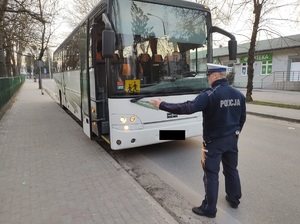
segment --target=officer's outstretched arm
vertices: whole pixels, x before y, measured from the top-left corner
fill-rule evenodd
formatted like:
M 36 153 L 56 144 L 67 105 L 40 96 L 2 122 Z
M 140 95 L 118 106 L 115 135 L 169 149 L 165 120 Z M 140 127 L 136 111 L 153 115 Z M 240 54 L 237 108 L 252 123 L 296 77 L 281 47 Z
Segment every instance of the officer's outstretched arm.
M 161 103 L 162 102 L 164 102 L 159 98 L 156 100 L 152 100 L 151 99 L 150 104 L 156 108 L 158 108 L 158 110 Z

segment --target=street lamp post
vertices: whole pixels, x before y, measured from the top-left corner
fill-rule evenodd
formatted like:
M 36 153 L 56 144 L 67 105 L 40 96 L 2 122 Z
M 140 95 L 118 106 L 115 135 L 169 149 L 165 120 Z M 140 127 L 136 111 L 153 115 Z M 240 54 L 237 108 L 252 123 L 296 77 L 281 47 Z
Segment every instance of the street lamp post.
M 166 35 L 165 25 L 163 20 L 159 17 L 150 13 L 147 13 L 147 15 L 152 16 L 157 18 L 162 22 L 164 35 Z
M 166 37 L 166 33 L 165 24 L 163 20 L 158 16 L 154 15 L 150 13 L 147 13 L 147 15 L 158 18 L 162 23 L 163 27 L 164 36 Z M 170 74 L 170 65 L 169 60 L 165 61 L 167 62 L 167 70 L 169 76 Z

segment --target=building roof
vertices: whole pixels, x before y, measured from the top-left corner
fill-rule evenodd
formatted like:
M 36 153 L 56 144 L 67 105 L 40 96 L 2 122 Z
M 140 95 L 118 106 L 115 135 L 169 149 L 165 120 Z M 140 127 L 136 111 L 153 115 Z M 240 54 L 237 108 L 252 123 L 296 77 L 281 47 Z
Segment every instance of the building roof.
M 300 47 L 300 34 L 296 35 L 294 35 L 265 40 L 257 41 L 256 43 L 256 47 L 255 51 L 258 52 L 262 52 L 278 50 Z M 247 54 L 250 47 L 250 41 L 249 43 L 239 44 L 238 43 L 237 50 L 237 54 Z M 227 45 L 226 47 L 216 48 L 214 50 L 214 57 L 223 56 L 227 56 L 228 54 L 228 50 Z

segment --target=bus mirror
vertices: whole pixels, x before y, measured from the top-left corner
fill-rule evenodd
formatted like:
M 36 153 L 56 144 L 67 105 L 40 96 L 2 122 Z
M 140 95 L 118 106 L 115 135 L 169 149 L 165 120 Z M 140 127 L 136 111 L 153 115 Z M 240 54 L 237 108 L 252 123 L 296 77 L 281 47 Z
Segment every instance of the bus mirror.
M 107 30 L 107 29 L 102 32 L 102 56 L 105 58 L 113 58 L 115 50 L 115 32 L 112 30 Z
M 237 41 L 235 40 L 229 40 L 228 43 L 229 56 L 229 60 L 236 60 L 237 50 Z
M 235 36 L 228 32 L 218 27 L 214 26 L 213 26 L 211 30 L 211 33 L 217 32 L 226 36 L 230 38 L 229 42 L 228 43 L 229 56 L 229 60 L 236 60 L 237 50 L 237 42 L 235 38 Z

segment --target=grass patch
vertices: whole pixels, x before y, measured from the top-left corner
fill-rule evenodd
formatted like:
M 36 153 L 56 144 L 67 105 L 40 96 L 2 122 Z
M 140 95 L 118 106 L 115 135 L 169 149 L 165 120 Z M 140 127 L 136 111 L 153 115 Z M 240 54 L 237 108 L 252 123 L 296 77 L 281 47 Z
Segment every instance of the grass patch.
M 288 104 L 274 103 L 270 102 L 258 101 L 251 101 L 253 102 L 249 102 L 249 103 L 257 105 L 269 106 L 276 107 L 287 108 L 292 109 L 296 109 L 300 110 L 300 105 L 292 105 Z

